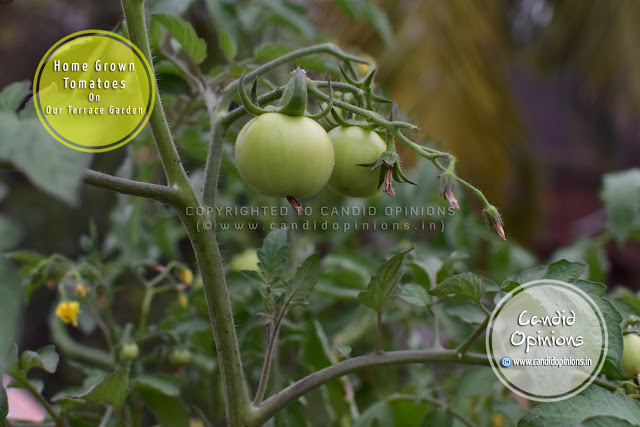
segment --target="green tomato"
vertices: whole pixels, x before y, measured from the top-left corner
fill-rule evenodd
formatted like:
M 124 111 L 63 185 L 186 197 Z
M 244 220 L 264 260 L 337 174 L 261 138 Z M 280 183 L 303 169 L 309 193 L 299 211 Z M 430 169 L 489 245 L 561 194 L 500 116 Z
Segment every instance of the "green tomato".
M 171 365 L 182 365 L 187 364 L 191 362 L 192 356 L 191 352 L 187 349 L 183 348 L 176 348 L 172 349 L 168 356 L 168 359 Z
M 623 356 L 621 362 L 623 370 L 628 378 L 635 378 L 640 371 L 640 337 L 636 334 L 628 334 L 623 336 L 624 347 Z
M 356 126 L 344 127 L 340 126 L 330 130 L 329 135 L 334 145 L 335 155 L 335 165 L 329 183 L 330 187 L 341 194 L 352 197 L 368 197 L 376 194 L 381 190 L 378 184 L 379 178 L 379 169 L 374 170 L 370 168 L 356 165 L 375 162 L 386 149 L 386 144 L 380 136 L 373 131 L 368 131 Z
M 123 344 L 120 348 L 119 352 L 119 356 L 120 360 L 129 361 L 135 360 L 139 355 L 139 349 L 138 345 L 134 342 Z
M 319 124 L 310 118 L 289 116 L 277 113 L 265 113 L 251 120 L 242 128 L 237 138 L 235 148 L 235 156 L 238 169 L 244 181 L 255 191 L 268 196 L 304 198 L 312 196 L 325 186 L 331 175 L 334 163 L 334 149 L 327 133 Z
M 256 249 L 246 249 L 241 253 L 235 256 L 231 259 L 230 266 L 231 270 L 236 271 L 249 270 L 256 271 L 260 271 L 258 265 L 259 261 Z

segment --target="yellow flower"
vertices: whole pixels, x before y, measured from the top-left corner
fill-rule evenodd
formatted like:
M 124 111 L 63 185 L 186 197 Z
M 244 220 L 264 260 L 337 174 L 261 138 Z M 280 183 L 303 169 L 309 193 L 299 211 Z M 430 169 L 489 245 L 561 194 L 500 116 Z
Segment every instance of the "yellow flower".
M 77 328 L 77 316 L 80 312 L 79 303 L 76 301 L 63 301 L 58 304 L 55 312 L 56 316 L 62 321 L 67 324 L 71 323 Z
M 178 273 L 178 277 L 181 282 L 188 286 L 190 286 L 193 282 L 193 274 L 191 270 L 189 269 L 183 269 Z
M 491 425 L 494 427 L 503 427 L 504 425 L 504 417 L 499 413 L 494 413 L 491 417 Z
M 82 283 L 83 282 L 78 282 L 75 287 L 74 291 L 77 296 L 81 298 L 82 298 L 86 297 L 89 292 L 89 288 Z

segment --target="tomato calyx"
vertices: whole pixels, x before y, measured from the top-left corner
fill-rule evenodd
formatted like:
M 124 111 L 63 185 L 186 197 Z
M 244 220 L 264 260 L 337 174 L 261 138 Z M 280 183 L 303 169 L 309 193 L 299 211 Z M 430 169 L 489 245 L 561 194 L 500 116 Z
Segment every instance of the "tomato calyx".
M 329 114 L 333 107 L 333 100 L 334 96 L 332 86 L 328 80 L 329 98 L 327 105 L 322 111 L 315 115 L 307 114 L 306 110 L 308 101 L 308 97 L 307 84 L 315 84 L 306 77 L 306 72 L 298 66 L 295 71 L 291 73 L 290 79 L 279 101 L 279 107 L 271 106 L 267 106 L 263 108 L 258 105 L 257 94 L 257 80 L 255 78 L 250 97 L 245 90 L 245 73 L 242 74 L 239 80 L 238 90 L 240 99 L 243 106 L 248 112 L 256 116 L 274 112 L 290 116 L 304 116 L 316 120 L 322 119 Z
M 504 224 L 500 214 L 495 206 L 489 204 L 483 211 L 485 218 L 488 222 L 492 224 L 495 230 L 501 239 L 506 241 L 506 237 L 503 226 Z
M 440 180 L 441 185 L 440 190 L 441 195 L 446 199 L 450 206 L 450 208 L 456 211 L 460 209 L 460 206 L 454 192 L 456 183 L 456 177 L 453 171 L 454 171 L 455 160 L 451 160 L 451 161 L 447 170 L 438 176 Z
M 395 191 L 392 185 L 394 181 L 402 183 L 408 183 L 414 185 L 418 185 L 405 176 L 399 164 L 399 157 L 395 151 L 395 148 L 389 148 L 375 161 L 370 163 L 360 164 L 357 166 L 369 167 L 373 170 L 380 168 L 379 181 L 378 186 L 383 185 L 383 191 L 392 197 L 395 197 Z

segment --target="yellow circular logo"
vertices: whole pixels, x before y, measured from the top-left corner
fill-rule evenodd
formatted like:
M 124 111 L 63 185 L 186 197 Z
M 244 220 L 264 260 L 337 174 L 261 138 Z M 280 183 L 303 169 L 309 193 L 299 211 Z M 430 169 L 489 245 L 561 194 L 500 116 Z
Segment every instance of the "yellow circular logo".
M 86 30 L 71 34 L 60 40 L 47 52 L 37 68 L 33 88 L 34 103 L 38 116 L 45 127 L 58 141 L 75 150 L 87 152 L 103 152 L 119 148 L 133 139 L 147 123 L 154 104 L 156 91 L 154 77 L 149 63 L 139 49 L 122 36 L 111 32 L 99 30 Z

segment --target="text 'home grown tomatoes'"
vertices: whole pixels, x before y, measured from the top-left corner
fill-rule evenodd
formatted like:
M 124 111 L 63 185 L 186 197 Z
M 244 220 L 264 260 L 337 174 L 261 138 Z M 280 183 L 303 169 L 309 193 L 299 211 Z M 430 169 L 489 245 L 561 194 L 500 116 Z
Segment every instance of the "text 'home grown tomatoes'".
M 305 198 L 317 193 L 328 181 L 334 167 L 334 147 L 327 133 L 317 122 L 309 118 L 292 116 L 276 113 L 266 113 L 254 118 L 241 129 L 236 141 L 235 156 L 238 169 L 243 180 L 254 190 L 267 196 Z
M 623 340 L 624 346 L 621 364 L 624 372 L 628 378 L 635 378 L 640 372 L 640 336 L 633 334 L 624 335 Z
M 357 126 L 340 126 L 330 130 L 329 135 L 334 145 L 335 157 L 335 165 L 329 183 L 330 187 L 342 194 L 352 197 L 367 197 L 372 196 L 379 192 L 379 170 L 373 170 L 369 167 L 357 166 L 361 164 L 375 162 L 386 149 L 386 145 L 382 138 L 376 133 Z

